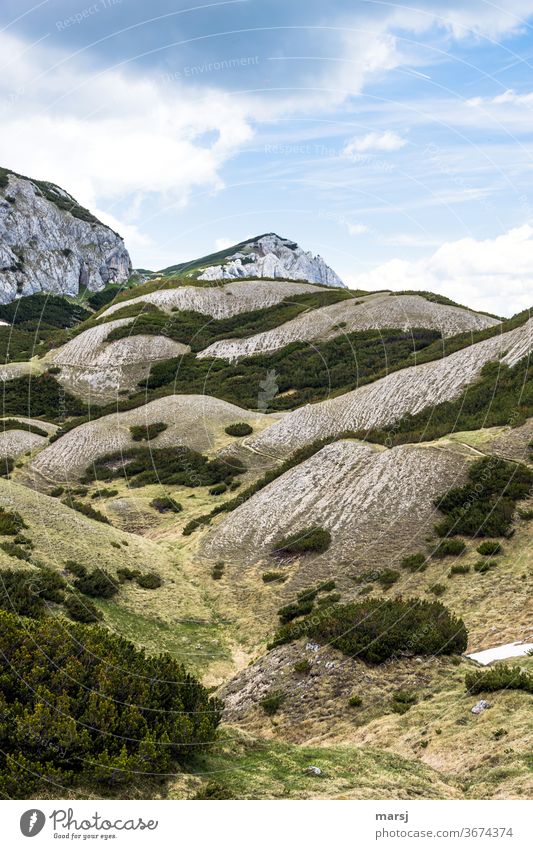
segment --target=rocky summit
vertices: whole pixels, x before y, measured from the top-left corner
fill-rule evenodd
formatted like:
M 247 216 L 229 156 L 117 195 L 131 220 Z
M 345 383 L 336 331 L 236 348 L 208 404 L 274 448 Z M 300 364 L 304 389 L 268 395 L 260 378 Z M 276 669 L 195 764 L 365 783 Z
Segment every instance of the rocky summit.
M 335 287 L 345 287 L 345 285 L 336 273 L 329 267 L 319 255 L 314 255 L 309 251 L 305 251 L 296 243 L 272 233 L 254 238 L 229 250 L 220 263 L 207 266 L 199 275 L 198 280 L 232 279 L 256 277 L 300 280 Z
M 43 291 L 76 296 L 82 286 L 96 292 L 110 283 L 123 283 L 131 275 L 131 261 L 121 236 L 102 223 L 87 210 L 80 206 L 70 194 L 52 183 L 30 179 L 0 168 L 0 303 L 7 303 L 22 295 L 29 295 Z

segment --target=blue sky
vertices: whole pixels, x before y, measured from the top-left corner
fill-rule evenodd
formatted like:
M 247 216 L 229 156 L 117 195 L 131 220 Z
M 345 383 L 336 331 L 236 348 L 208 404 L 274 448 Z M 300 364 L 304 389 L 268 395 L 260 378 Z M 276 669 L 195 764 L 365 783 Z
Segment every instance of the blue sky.
M 59 183 L 124 235 L 136 266 L 158 269 L 266 231 L 275 231 L 322 255 L 350 286 L 430 289 L 485 310 L 509 315 L 533 303 L 533 120 L 533 0 L 508 0 L 500 5 L 479 0 L 405 3 L 335 0 L 242 0 L 214 3 L 119 0 L 3 0 L 0 10 L 0 163 L 20 172 Z

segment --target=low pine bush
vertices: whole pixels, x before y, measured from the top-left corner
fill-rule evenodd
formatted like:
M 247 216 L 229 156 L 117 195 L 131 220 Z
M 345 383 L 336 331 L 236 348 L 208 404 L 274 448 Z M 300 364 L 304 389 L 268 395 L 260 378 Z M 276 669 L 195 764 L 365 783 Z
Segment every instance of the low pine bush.
M 158 588 L 162 585 L 163 581 L 159 574 L 152 572 L 148 573 L 142 574 L 136 577 L 136 582 L 141 588 L 148 589 L 154 589 Z
M 276 582 L 280 583 L 286 581 L 288 576 L 284 575 L 282 572 L 276 571 L 269 571 L 262 574 L 262 581 L 267 584 Z
M 331 542 L 331 535 L 329 531 L 317 526 L 311 526 L 286 537 L 279 538 L 273 545 L 273 552 L 280 556 L 288 556 L 306 553 L 321 553 L 327 550 Z
M 348 700 L 348 705 L 351 707 L 357 708 L 361 706 L 362 706 L 363 702 L 362 698 L 358 695 L 352 695 Z
M 402 559 L 401 564 L 402 568 L 412 572 L 422 572 L 426 570 L 428 565 L 426 556 L 422 553 L 415 553 L 417 554 L 409 555 Z
M 475 694 L 485 692 L 491 692 L 508 689 L 517 690 L 522 690 L 529 693 L 533 693 L 533 673 L 523 670 L 518 666 L 510 666 L 506 664 L 499 664 L 487 670 L 480 670 L 467 673 L 465 677 L 465 685 L 468 692 Z
M 261 700 L 260 704 L 264 711 L 268 715 L 274 715 L 279 709 L 285 699 L 285 695 L 279 691 L 273 691 Z
M 79 577 L 74 581 L 74 585 L 79 592 L 92 597 L 108 599 L 114 596 L 118 591 L 118 585 L 116 580 L 105 570 L 99 567 L 83 576 Z
M 438 543 L 437 547 L 432 551 L 432 557 L 437 558 L 443 558 L 447 556 L 457 556 L 465 553 L 466 549 L 466 544 L 461 540 L 449 538 L 448 539 L 444 539 Z
M 243 422 L 240 422 L 229 425 L 225 429 L 226 434 L 236 437 L 241 437 L 246 436 L 252 433 L 254 429 L 247 423 Z
M 75 621 L 88 624 L 96 622 L 102 619 L 102 614 L 88 598 L 84 598 L 76 593 L 69 593 L 64 600 L 64 606 L 70 618 Z
M 470 573 L 470 566 L 461 564 L 455 564 L 450 568 L 449 576 L 458 574 L 462 575 Z
M 130 426 L 130 433 L 133 441 L 149 441 L 155 438 L 160 433 L 164 431 L 168 428 L 168 425 L 162 422 L 156 422 L 151 424 L 139 425 L 134 425 Z
M 165 513 L 170 512 L 177 513 L 181 512 L 183 508 L 182 505 L 170 496 L 161 496 L 155 498 L 150 501 L 150 505 L 160 513 Z
M 488 540 L 480 544 L 476 549 L 478 553 L 484 556 L 495 556 L 500 554 L 502 550 L 501 544 L 498 541 Z

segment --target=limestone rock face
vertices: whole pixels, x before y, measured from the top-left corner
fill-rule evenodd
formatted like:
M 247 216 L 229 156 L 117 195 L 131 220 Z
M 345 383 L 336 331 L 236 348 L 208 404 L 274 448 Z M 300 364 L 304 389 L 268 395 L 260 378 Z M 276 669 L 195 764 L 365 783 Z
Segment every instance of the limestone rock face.
M 78 205 L 68 193 L 53 184 L 27 179 L 0 169 L 0 303 L 6 303 L 22 295 L 30 295 L 40 291 L 76 295 L 82 285 L 93 291 L 101 290 L 108 282 L 120 283 L 127 280 L 132 270 L 130 257 L 120 236 Z
M 335 287 L 345 288 L 345 284 L 320 256 L 315 256 L 310 252 L 305 252 L 295 243 L 271 233 L 250 241 L 239 250 L 225 258 L 222 264 L 207 267 L 199 276 L 199 280 L 236 279 L 246 277 L 280 278 L 287 280 L 300 280 Z

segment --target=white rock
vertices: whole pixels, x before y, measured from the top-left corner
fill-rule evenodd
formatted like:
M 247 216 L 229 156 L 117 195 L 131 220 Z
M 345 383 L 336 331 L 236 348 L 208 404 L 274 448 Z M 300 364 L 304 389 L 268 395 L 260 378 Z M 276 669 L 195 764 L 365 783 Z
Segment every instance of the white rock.
M 260 237 L 256 240 L 249 243 L 236 253 L 227 257 L 222 264 L 206 268 L 199 277 L 200 280 L 235 279 L 246 277 L 261 277 L 308 281 L 334 287 L 345 287 L 345 285 L 335 272 L 328 266 L 320 256 L 315 256 L 310 252 L 305 252 L 295 243 L 271 233 Z

